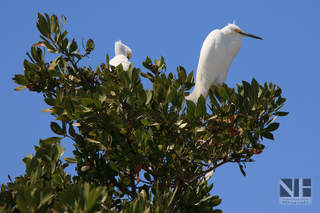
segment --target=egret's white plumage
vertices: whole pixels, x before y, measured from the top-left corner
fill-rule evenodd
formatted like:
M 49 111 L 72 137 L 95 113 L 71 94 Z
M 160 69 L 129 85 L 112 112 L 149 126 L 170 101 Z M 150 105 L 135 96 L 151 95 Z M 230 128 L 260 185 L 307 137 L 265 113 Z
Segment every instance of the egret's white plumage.
M 116 67 L 117 66 L 121 63 L 123 67 L 124 70 L 128 70 L 131 63 L 129 61 L 132 55 L 132 51 L 129 47 L 124 44 L 119 40 L 120 41 L 115 42 L 115 57 L 110 60 L 109 64 Z
M 249 34 L 243 32 L 239 27 L 234 24 L 228 24 L 227 26 L 220 30 L 217 29 L 212 31 L 207 37 L 204 42 L 201 49 L 199 61 L 197 69 L 196 80 L 195 87 L 193 91 L 190 95 L 185 97 L 187 100 L 191 100 L 196 103 L 201 94 L 206 98 L 207 98 L 209 90 L 211 85 L 215 85 L 219 87 L 225 82 L 229 68 L 234 58 L 237 54 L 240 49 L 242 40 L 241 41 L 241 37 L 247 36 L 259 39 L 263 39 L 262 38 Z

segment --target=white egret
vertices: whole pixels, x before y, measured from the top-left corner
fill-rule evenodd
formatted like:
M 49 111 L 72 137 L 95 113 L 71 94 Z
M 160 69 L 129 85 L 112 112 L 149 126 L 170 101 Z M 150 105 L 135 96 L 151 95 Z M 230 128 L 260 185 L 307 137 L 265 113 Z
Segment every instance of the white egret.
M 124 70 L 128 70 L 131 63 L 129 61 L 132 55 L 132 51 L 129 47 L 122 43 L 121 44 L 121 40 L 120 40 L 116 42 L 115 43 L 115 57 L 110 60 L 109 64 L 116 67 L 117 66 L 121 63 L 123 67 Z
M 215 85 L 219 87 L 225 82 L 229 68 L 234 58 L 237 54 L 240 49 L 242 41 L 241 38 L 244 37 L 250 37 L 258 39 L 263 39 L 259 37 L 251 34 L 245 33 L 237 26 L 233 23 L 234 24 L 228 24 L 227 26 L 220 30 L 217 29 L 212 31 L 207 37 L 204 42 L 201 49 L 199 61 L 197 69 L 196 80 L 195 86 L 193 91 L 190 95 L 185 97 L 187 100 L 191 100 L 196 103 L 201 94 L 203 95 L 206 100 L 211 85 Z

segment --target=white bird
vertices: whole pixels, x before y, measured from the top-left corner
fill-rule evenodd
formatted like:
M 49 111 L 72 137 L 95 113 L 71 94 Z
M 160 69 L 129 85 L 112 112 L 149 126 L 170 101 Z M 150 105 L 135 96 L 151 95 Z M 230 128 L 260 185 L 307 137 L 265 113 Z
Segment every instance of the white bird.
M 197 69 L 196 80 L 195 87 L 193 91 L 190 95 L 185 97 L 187 100 L 191 100 L 196 103 L 201 94 L 203 95 L 206 100 L 211 85 L 215 85 L 219 87 L 225 82 L 229 68 L 234 58 L 237 54 L 240 49 L 242 41 L 241 38 L 244 37 L 250 37 L 258 39 L 263 39 L 259 37 L 251 34 L 245 33 L 237 26 L 233 23 L 234 24 L 228 24 L 227 26 L 220 30 L 217 29 L 212 31 L 207 37 L 204 42 L 201 49 L 199 61 Z
M 110 60 L 109 64 L 116 67 L 117 66 L 121 63 L 123 67 L 124 70 L 128 70 L 131 63 L 129 61 L 132 55 L 132 51 L 129 47 L 122 43 L 121 44 L 121 40 L 120 40 L 116 42 L 115 43 L 115 57 Z

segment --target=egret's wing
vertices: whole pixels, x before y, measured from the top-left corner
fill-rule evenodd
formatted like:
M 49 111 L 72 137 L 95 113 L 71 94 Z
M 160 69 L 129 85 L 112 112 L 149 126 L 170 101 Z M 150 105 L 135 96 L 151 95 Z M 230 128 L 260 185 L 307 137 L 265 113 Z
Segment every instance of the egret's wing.
M 196 82 L 195 87 L 191 95 L 190 95 L 185 98 L 193 101 L 197 103 L 197 100 L 201 94 L 206 98 L 211 85 L 216 83 L 218 78 L 223 71 L 225 71 L 228 66 L 228 56 L 227 43 L 225 35 L 219 30 L 214 30 L 208 35 L 203 44 L 200 54 L 196 77 Z
M 199 82 L 199 85 L 202 85 L 201 89 L 201 93 L 209 90 L 210 87 L 225 69 L 227 65 L 228 59 L 227 43 L 226 38 L 223 33 L 219 30 L 215 30 L 210 33 L 204 42 L 201 51 L 197 71 L 196 82 Z
M 121 63 L 123 67 L 124 70 L 128 70 L 128 69 L 130 65 L 130 63 L 128 59 L 125 55 L 116 55 L 115 57 L 110 60 L 109 64 L 116 67 L 117 66 Z

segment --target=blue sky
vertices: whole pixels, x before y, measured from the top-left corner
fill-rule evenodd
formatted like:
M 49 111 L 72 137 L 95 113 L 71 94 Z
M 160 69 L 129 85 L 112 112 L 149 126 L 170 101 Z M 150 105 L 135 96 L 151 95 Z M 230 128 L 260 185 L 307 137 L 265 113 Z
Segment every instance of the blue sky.
M 47 107 L 41 95 L 26 90 L 19 92 L 12 90 L 17 86 L 12 80 L 14 74 L 23 74 L 23 61 L 32 44 L 40 40 L 36 26 L 37 12 L 67 16 L 68 38 L 75 38 L 81 44 L 82 37 L 94 39 L 96 46 L 89 59 L 83 60 L 82 65 L 96 66 L 105 61 L 105 56 L 108 52 L 110 57 L 114 57 L 114 42 L 120 39 L 133 50 L 132 61 L 135 67 L 142 67 L 141 63 L 148 56 L 152 59 L 160 59 L 161 54 L 167 62 L 167 72 L 175 72 L 178 65 L 182 66 L 189 72 L 196 71 L 201 45 L 208 34 L 215 29 L 220 29 L 236 20 L 236 24 L 244 31 L 264 38 L 264 41 L 243 37 L 241 49 L 231 65 L 226 82 L 231 87 L 242 81 L 251 81 L 253 77 L 261 84 L 265 82 L 272 82 L 280 86 L 287 101 L 283 109 L 291 113 L 287 117 L 279 117 L 280 127 L 275 133 L 275 141 L 264 140 L 267 147 L 262 154 L 255 157 L 256 162 L 247 164 L 247 176 L 243 177 L 236 164 L 225 165 L 216 170 L 211 179 L 214 184 L 211 194 L 220 196 L 222 202 L 219 208 L 227 213 L 231 212 L 318 212 L 320 208 L 319 200 L 320 192 L 319 182 L 320 176 L 318 159 L 320 147 L 318 123 L 320 117 L 318 111 L 320 104 L 320 91 L 317 84 L 320 79 L 319 64 L 320 2 L 316 0 L 310 1 L 283 0 L 255 1 L 124 1 L 61 1 L 0 1 L 0 24 L 1 34 L 0 39 L 1 89 L 0 124 L 1 133 L 0 166 L 0 183 L 6 183 L 8 173 L 12 178 L 24 174 L 25 167 L 21 160 L 29 153 L 34 153 L 34 145 L 38 145 L 38 141 L 55 135 L 50 131 L 50 122 L 55 118 L 39 111 Z M 279 178 L 312 178 L 313 205 L 279 205 Z M 72 156 L 72 141 L 64 140 L 62 144 L 67 149 L 65 156 Z M 48 59 L 53 56 L 47 53 Z

